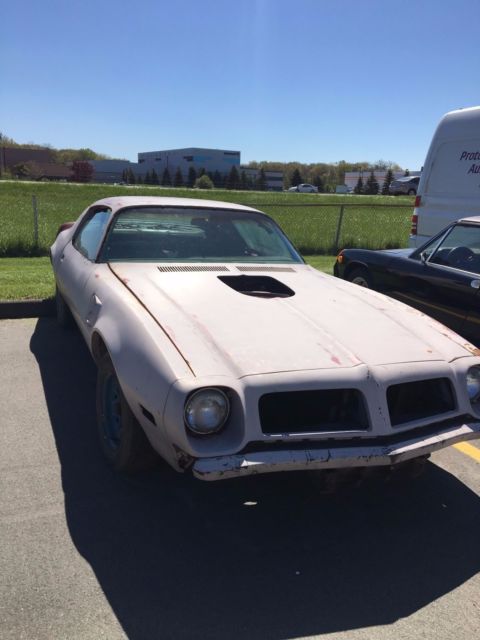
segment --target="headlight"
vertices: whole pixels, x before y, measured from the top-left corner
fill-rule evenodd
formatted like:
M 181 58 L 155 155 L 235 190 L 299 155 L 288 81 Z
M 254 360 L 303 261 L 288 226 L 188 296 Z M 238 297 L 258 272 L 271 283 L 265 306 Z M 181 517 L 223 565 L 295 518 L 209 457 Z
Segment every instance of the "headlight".
M 230 409 L 230 404 L 228 398 L 224 392 L 219 389 L 211 388 L 205 388 L 194 392 L 190 395 L 185 404 L 184 417 L 186 425 L 192 432 L 202 435 L 206 435 L 214 433 L 220 430 L 225 423 L 229 415 Z
M 469 369 L 467 373 L 466 379 L 467 385 L 467 390 L 470 400 L 472 404 L 476 403 L 480 397 L 480 366 L 474 366 Z

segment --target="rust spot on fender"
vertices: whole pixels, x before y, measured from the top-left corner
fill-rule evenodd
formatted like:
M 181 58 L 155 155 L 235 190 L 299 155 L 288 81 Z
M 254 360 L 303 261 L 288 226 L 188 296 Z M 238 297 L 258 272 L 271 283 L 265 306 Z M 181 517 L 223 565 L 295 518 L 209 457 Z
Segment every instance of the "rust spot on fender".
M 476 356 L 480 356 L 480 349 L 469 343 L 467 343 L 463 345 L 465 348 L 466 349 L 474 355 Z

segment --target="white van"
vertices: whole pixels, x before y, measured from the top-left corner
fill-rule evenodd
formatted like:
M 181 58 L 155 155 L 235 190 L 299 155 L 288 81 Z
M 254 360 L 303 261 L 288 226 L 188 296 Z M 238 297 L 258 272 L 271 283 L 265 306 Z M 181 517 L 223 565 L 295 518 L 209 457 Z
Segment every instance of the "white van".
M 418 188 L 412 220 L 412 227 L 409 242 L 410 247 L 418 247 L 452 221 L 469 216 L 480 215 L 480 107 L 473 107 L 449 112 L 442 118 L 435 132 L 425 161 Z

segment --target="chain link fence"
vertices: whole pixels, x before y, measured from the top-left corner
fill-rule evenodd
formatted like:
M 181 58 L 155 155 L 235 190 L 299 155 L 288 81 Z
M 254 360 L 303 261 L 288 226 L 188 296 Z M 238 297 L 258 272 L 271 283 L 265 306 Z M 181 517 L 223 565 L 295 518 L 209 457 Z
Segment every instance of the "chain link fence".
M 313 254 L 334 255 L 340 248 L 357 247 L 372 249 L 381 249 L 407 247 L 411 224 L 412 206 L 392 204 L 367 204 L 342 202 L 338 204 L 298 204 L 272 205 L 267 203 L 252 205 L 273 217 L 301 252 L 306 255 Z
M 248 205 L 267 213 L 277 222 L 301 253 L 333 255 L 342 247 L 359 247 L 373 249 L 407 247 L 413 205 L 405 204 L 361 203 L 359 198 L 348 203 L 348 196 L 343 202 L 327 203 L 278 203 L 278 197 L 282 194 L 276 194 L 275 202 L 259 199 L 256 203 L 248 201 Z M 96 199 L 88 200 L 88 192 L 86 203 L 77 203 L 70 192 L 69 197 L 43 198 L 42 193 L 37 195 L 25 194 L 8 204 L 2 197 L 0 215 L 0 256 L 47 255 L 60 223 L 76 219 L 86 205 Z M 233 192 L 230 199 L 242 203 L 244 199 Z M 212 197 L 212 193 L 202 192 L 201 197 Z

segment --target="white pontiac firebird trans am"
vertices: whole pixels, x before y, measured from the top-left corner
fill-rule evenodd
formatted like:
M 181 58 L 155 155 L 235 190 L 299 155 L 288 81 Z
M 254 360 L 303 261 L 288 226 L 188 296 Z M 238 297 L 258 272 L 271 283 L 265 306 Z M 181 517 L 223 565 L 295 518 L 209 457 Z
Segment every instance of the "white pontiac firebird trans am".
M 128 472 L 143 468 L 157 453 L 177 471 L 190 471 L 198 478 L 210 481 L 272 471 L 387 468 L 426 459 L 431 452 L 480 435 L 480 353 L 474 346 L 425 315 L 384 295 L 326 275 L 307 265 L 274 221 L 263 213 L 245 206 L 204 200 L 151 197 L 112 197 L 95 202 L 73 223 L 63 224 L 50 251 L 56 283 L 57 318 L 62 325 L 75 319 L 97 365 L 97 420 L 102 450 L 114 468 Z

